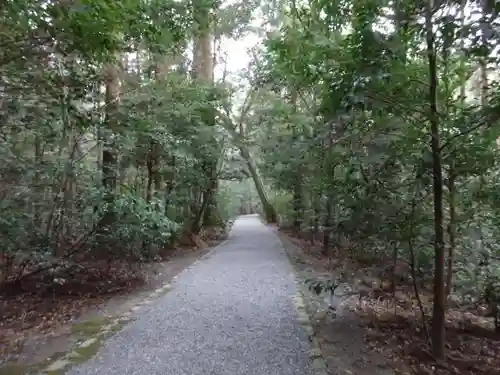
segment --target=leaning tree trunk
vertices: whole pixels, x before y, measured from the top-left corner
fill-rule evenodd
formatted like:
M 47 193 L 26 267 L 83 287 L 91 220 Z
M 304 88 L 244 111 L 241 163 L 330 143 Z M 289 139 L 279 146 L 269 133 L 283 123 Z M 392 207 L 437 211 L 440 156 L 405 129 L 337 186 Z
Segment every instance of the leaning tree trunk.
M 242 157 L 245 161 L 251 175 L 262 205 L 266 221 L 269 223 L 277 223 L 277 215 L 275 210 L 268 198 L 263 184 L 256 167 L 252 159 L 249 151 L 244 141 L 244 133 L 242 128 L 240 126 L 240 132 L 237 131 L 236 128 L 230 119 L 226 118 L 225 122 L 225 128 L 231 133 L 233 140 L 238 148 Z
M 264 186 L 260 177 L 258 173 L 257 169 L 252 160 L 250 154 L 248 150 L 245 146 L 240 144 L 239 146 L 241 155 L 245 159 L 248 168 L 253 180 L 261 202 L 264 212 L 265 218 L 268 223 L 276 223 L 277 219 L 276 211 L 273 206 L 270 202 L 265 191 Z

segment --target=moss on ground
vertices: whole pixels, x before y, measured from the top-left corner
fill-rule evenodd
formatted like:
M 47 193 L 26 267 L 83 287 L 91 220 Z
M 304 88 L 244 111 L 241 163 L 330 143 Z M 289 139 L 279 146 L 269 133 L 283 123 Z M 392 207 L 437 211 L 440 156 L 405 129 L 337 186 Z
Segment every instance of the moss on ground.
M 99 350 L 103 344 L 107 339 L 113 335 L 118 332 L 126 325 L 127 321 L 121 320 L 111 325 L 108 331 L 103 333 L 97 337 L 95 337 L 96 341 L 85 347 L 78 347 L 73 350 L 78 356 L 72 359 L 72 362 L 76 364 L 85 362 L 94 356 Z M 109 323 L 105 325 L 109 325 Z
M 98 352 L 104 341 L 114 334 L 120 331 L 129 321 L 125 319 L 115 320 L 108 317 L 101 317 L 80 323 L 73 324 L 71 332 L 74 338 L 79 341 L 81 346 L 81 340 L 88 340 L 92 338 L 97 340 L 85 347 L 76 346 L 66 353 L 57 353 L 46 360 L 35 364 L 21 364 L 13 363 L 0 366 L 0 375 L 29 375 L 39 373 L 40 371 L 48 375 L 64 375 L 68 367 L 85 362 L 91 358 Z M 45 369 L 53 363 L 59 360 L 63 360 L 66 359 L 72 363 L 62 369 L 48 372 Z
M 93 336 L 97 334 L 102 330 L 104 326 L 112 324 L 112 319 L 107 317 L 101 317 L 79 323 L 73 325 L 71 331 L 73 335 L 81 336 L 86 337 Z

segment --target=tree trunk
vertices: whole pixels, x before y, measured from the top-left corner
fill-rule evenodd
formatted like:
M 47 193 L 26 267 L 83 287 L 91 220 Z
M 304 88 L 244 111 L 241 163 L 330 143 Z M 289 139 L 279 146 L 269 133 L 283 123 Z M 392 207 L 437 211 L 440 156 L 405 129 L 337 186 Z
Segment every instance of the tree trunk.
M 119 108 L 119 97 L 120 93 L 119 72 L 118 63 L 120 59 L 118 56 L 117 61 L 110 63 L 105 67 L 104 78 L 106 90 L 105 97 L 106 108 L 105 125 L 108 131 L 103 142 L 102 159 L 102 183 L 105 190 L 105 203 L 108 205 L 103 214 L 100 224 L 100 228 L 105 230 L 113 224 L 115 218 L 111 206 L 113 205 L 117 186 L 117 173 L 118 169 L 117 160 L 117 152 L 114 137 L 118 130 L 119 125 L 117 117 Z
M 398 56 L 401 62 L 406 65 L 408 44 L 407 41 L 407 33 L 409 25 L 407 21 L 408 17 L 403 0 L 395 0 L 393 4 L 394 10 L 395 21 L 395 25 L 397 36 L 399 40 L 400 44 L 398 52 Z
M 199 0 L 193 1 L 193 10 L 196 27 L 195 44 L 193 58 L 193 77 L 201 83 L 212 85 L 214 78 L 214 57 L 212 51 L 212 41 L 210 16 L 211 4 Z M 205 183 L 203 197 L 203 202 L 195 220 L 200 221 L 193 223 L 193 229 L 199 231 L 202 226 L 219 226 L 221 222 L 217 206 L 216 196 L 218 187 L 218 178 L 217 174 L 218 156 L 214 155 L 213 148 L 210 146 L 208 151 L 202 151 L 202 156 L 204 160 L 203 167 L 205 178 Z M 215 112 L 209 109 L 203 113 L 204 121 L 207 126 L 214 127 L 215 123 Z M 206 141 L 209 145 L 216 145 L 217 142 L 212 134 Z
M 145 198 L 148 203 L 150 203 L 152 199 L 153 195 L 153 181 L 154 177 L 153 166 L 153 160 L 150 154 L 149 156 L 148 154 L 146 163 L 147 175 L 146 192 L 146 196 Z
M 206 173 L 209 177 L 208 184 L 204 196 L 204 201 L 206 201 L 205 209 L 204 209 L 202 222 L 204 227 L 215 227 L 223 225 L 219 213 L 217 199 L 218 184 L 217 167 L 217 160 L 212 159 L 205 165 L 204 169 Z
M 155 134 L 151 134 L 147 137 L 148 147 L 148 151 L 146 156 L 147 176 L 146 199 L 150 203 L 153 197 L 160 198 L 164 188 L 163 176 L 161 172 L 162 147 Z M 166 55 L 158 55 L 155 59 L 155 78 L 157 82 L 163 82 L 166 78 L 174 59 Z M 156 130 L 152 129 L 152 133 Z
M 44 193 L 44 189 L 41 182 L 41 170 L 43 163 L 43 154 L 42 139 L 39 133 L 36 133 L 34 143 L 35 168 L 36 166 L 34 178 L 35 190 L 40 197 L 36 199 L 41 199 Z M 42 221 L 41 208 L 37 201 L 34 205 L 34 225 L 36 230 L 39 231 L 42 225 Z
M 449 214 L 450 216 L 448 226 L 448 233 L 449 239 L 448 250 L 447 263 L 446 286 L 445 293 L 446 299 L 450 294 L 452 289 L 453 283 L 453 265 L 456 242 L 455 238 L 456 228 L 456 185 L 455 187 L 456 176 L 455 171 L 453 163 L 450 168 L 448 179 L 449 205 Z
M 333 199 L 332 194 L 328 192 L 326 199 L 326 213 L 324 218 L 323 239 L 323 246 L 322 251 L 325 256 L 329 254 L 330 242 L 333 220 Z M 340 236 L 340 233 L 335 234 Z
M 434 281 L 434 291 L 432 325 L 432 348 L 434 357 L 438 359 L 444 359 L 445 343 L 445 300 L 444 255 L 445 251 L 444 246 L 443 211 L 443 182 L 440 143 L 439 121 L 438 112 L 438 96 L 437 63 L 432 20 L 432 9 L 429 3 L 426 14 L 426 35 L 427 53 L 429 69 L 429 103 L 430 111 L 429 115 L 430 125 L 430 132 L 432 137 L 431 144 L 433 172 L 434 227 L 435 236 L 434 241 L 435 260 Z
M 314 233 L 318 233 L 320 224 L 321 208 L 321 200 L 323 193 L 321 190 L 319 193 L 315 192 L 313 192 L 312 200 L 311 204 L 313 208 L 313 215 L 312 224 Z
M 168 172 L 166 172 L 165 184 L 164 207 L 164 212 L 165 216 L 168 216 L 168 211 L 170 203 L 171 196 L 174 191 L 175 185 L 175 178 L 176 158 L 173 154 L 170 160 L 170 168 Z
M 261 202 L 265 216 L 266 221 L 269 223 L 277 223 L 277 218 L 276 211 L 270 202 L 265 191 L 264 186 L 260 177 L 257 170 L 256 166 L 254 165 L 249 152 L 244 145 L 239 145 L 240 152 L 242 156 L 245 160 L 248 168 L 253 180 Z
M 487 57 L 482 57 L 479 59 L 480 75 L 480 103 L 482 107 L 487 106 L 488 90 L 488 76 Z M 486 48 L 488 44 L 488 30 L 490 27 L 488 20 L 489 11 L 488 6 L 488 0 L 481 0 L 481 4 L 482 16 L 480 20 L 481 39 L 481 43 L 484 48 Z

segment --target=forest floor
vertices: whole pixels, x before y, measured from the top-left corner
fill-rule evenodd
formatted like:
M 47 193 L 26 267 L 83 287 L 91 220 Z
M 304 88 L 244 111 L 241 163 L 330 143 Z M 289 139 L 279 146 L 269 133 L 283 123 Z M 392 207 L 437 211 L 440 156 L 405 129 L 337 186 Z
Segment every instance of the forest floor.
M 45 362 L 51 358 L 56 358 L 62 353 L 66 352 L 78 341 L 85 340 L 86 336 L 106 325 L 111 318 L 122 315 L 153 291 L 169 283 L 179 273 L 209 251 L 211 247 L 223 241 L 205 237 L 201 241 L 197 239 L 195 246 L 188 247 L 184 246 L 169 250 L 166 255 L 160 260 L 137 264 L 115 262 L 111 264 L 95 262 L 91 264 L 85 264 L 86 268 L 107 268 L 106 272 L 110 272 L 114 276 L 107 280 L 100 279 L 84 284 L 79 283 L 74 291 L 65 290 L 63 295 L 54 290 L 52 294 L 30 290 L 20 294 L 0 295 L 0 375 L 11 375 L 24 374 L 26 368 Z
M 317 296 L 313 302 L 312 314 L 318 314 L 314 324 L 314 328 L 332 374 L 342 373 L 342 365 L 350 364 L 351 368 L 343 373 L 347 374 L 370 375 L 386 373 L 388 367 L 398 374 L 439 375 L 466 375 L 471 374 L 500 375 L 500 335 L 493 333 L 493 319 L 484 318 L 484 307 L 473 309 L 457 306 L 449 309 L 447 315 L 447 360 L 439 363 L 433 360 L 421 324 L 422 320 L 418 304 L 414 296 L 412 284 L 399 285 L 396 292 L 385 290 L 384 284 L 388 285 L 388 280 L 377 271 L 384 268 L 384 261 L 370 267 L 337 253 L 334 260 L 322 255 L 320 243 L 315 244 L 300 238 L 290 231 L 282 230 L 280 236 L 297 271 L 304 278 L 336 278 L 340 269 L 352 276 L 349 281 L 352 290 L 362 290 L 362 299 L 358 295 L 344 299 L 337 309 L 336 316 L 321 314 L 319 306 L 325 305 L 324 295 Z M 432 304 L 432 293 L 428 290 L 422 290 L 420 295 L 428 322 Z

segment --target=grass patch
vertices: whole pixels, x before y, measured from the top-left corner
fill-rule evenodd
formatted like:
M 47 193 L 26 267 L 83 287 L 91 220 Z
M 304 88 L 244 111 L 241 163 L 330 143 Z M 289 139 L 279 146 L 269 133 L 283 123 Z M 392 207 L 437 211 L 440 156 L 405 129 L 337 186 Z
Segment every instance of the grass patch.
M 72 334 L 85 337 L 92 336 L 98 334 L 103 328 L 103 327 L 112 323 L 112 319 L 105 317 L 98 317 L 100 318 L 93 319 L 85 322 L 74 324 L 72 327 Z
M 86 347 L 79 347 L 74 350 L 74 352 L 80 355 L 72 359 L 76 363 L 82 363 L 93 357 L 97 353 L 105 339 L 104 337 L 99 337 L 95 342 Z
M 42 372 L 48 375 L 64 375 L 70 366 L 83 363 L 94 356 L 99 350 L 104 341 L 122 329 L 129 321 L 128 319 L 122 319 L 117 321 L 106 317 L 101 317 L 84 322 L 72 325 L 72 335 L 79 339 L 89 339 L 96 336 L 97 340 L 86 347 L 75 347 L 72 351 L 65 353 L 57 353 L 46 360 L 38 363 L 26 365 L 14 363 L 0 366 L 0 375 L 26 375 L 37 374 Z M 46 372 L 45 369 L 53 363 L 62 359 L 66 359 L 72 363 L 60 370 Z M 71 353 L 77 354 L 72 357 Z M 103 331 L 107 326 L 107 330 Z
M 129 322 L 125 320 L 121 320 L 111 325 L 110 330 L 96 338 L 96 341 L 85 347 L 78 347 L 74 349 L 74 353 L 79 355 L 74 357 L 72 359 L 73 364 L 77 364 L 85 362 L 94 356 L 99 350 L 102 345 L 109 337 L 118 332 Z M 58 375 L 57 373 L 53 375 Z M 106 324 L 110 324 L 109 322 Z

